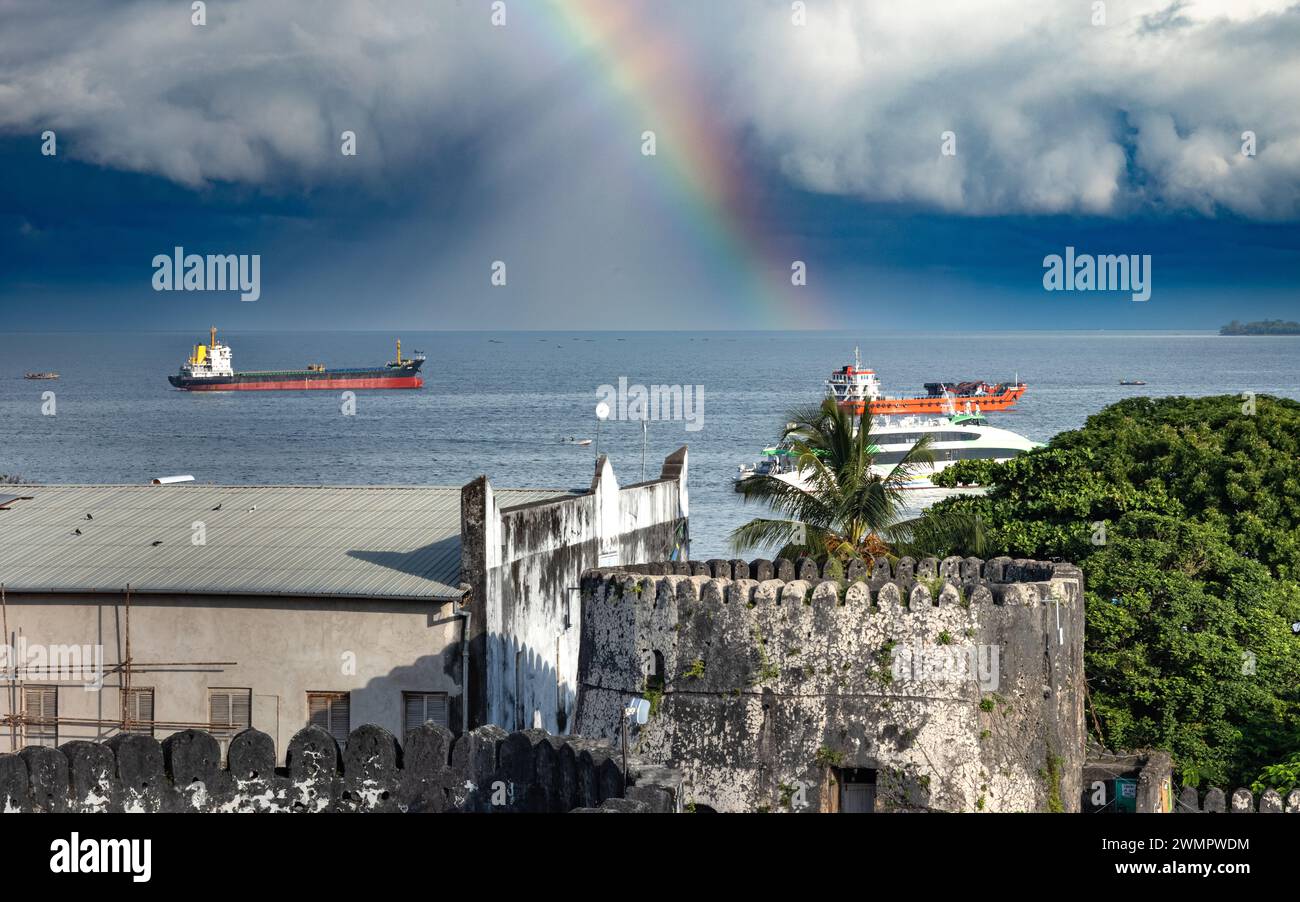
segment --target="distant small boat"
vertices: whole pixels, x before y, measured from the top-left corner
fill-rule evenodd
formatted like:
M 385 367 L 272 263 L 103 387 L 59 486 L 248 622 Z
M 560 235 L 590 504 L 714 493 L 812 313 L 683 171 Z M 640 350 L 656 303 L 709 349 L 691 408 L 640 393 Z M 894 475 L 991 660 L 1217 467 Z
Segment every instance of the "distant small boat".
M 1146 381 L 1138 380 L 1120 380 L 1119 385 L 1127 385 L 1138 386 L 1145 385 L 1148 383 Z
M 30 380 L 56 380 L 60 378 L 60 374 L 56 372 L 28 372 L 24 374 L 24 378 Z
M 571 444 L 581 446 L 586 446 L 592 443 L 592 439 L 578 439 L 572 436 L 562 439 L 561 438 L 561 443 Z

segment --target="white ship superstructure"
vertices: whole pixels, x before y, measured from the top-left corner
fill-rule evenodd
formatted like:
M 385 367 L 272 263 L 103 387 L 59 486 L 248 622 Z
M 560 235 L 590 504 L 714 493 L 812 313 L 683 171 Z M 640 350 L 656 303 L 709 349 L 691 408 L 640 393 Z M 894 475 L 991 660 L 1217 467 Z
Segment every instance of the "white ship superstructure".
M 210 341 L 208 345 L 199 344 L 194 346 L 193 352 L 181 369 L 181 375 L 190 378 L 212 378 L 233 376 L 232 353 L 229 346 L 219 342 L 216 337 L 216 327 L 211 327 L 210 332 Z
M 923 435 L 930 435 L 933 464 L 920 465 L 905 488 L 931 488 L 933 475 L 961 460 L 989 460 L 1004 462 L 1041 445 L 1011 431 L 990 426 L 982 416 L 957 415 L 952 417 L 882 417 L 874 419 L 871 432 L 874 447 L 872 469 L 873 475 L 885 477 Z M 744 479 L 757 475 L 770 475 L 795 485 L 804 485 L 806 476 L 800 474 L 797 459 L 788 440 L 764 450 L 762 459 L 756 463 L 741 466 L 735 480 L 737 491 Z
M 827 395 L 835 399 L 838 404 L 863 404 L 873 402 L 881 397 L 881 386 L 874 370 L 861 368 L 859 349 L 855 347 L 854 352 L 855 361 L 853 366 L 846 366 L 833 373 L 826 383 Z

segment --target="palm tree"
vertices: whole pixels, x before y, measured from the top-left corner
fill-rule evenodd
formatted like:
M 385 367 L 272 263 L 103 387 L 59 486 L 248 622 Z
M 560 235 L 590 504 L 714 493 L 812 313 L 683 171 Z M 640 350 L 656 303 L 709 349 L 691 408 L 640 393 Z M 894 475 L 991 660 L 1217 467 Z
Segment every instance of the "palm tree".
M 962 499 L 959 505 L 945 504 L 941 507 L 929 509 L 917 518 L 902 522 L 888 532 L 890 539 L 898 551 L 918 559 L 927 556 L 943 558 L 953 554 L 986 558 L 991 550 L 991 539 L 979 509 L 970 506 L 967 499 Z
M 871 434 L 871 415 L 865 410 L 857 420 L 829 397 L 818 406 L 794 411 L 782 437 L 790 441 L 803 486 L 794 485 L 771 475 L 755 475 L 740 484 L 745 500 L 761 500 L 786 518 L 756 518 L 732 531 L 730 539 L 736 551 L 761 546 L 795 546 L 818 556 L 831 553 L 841 558 L 869 554 L 880 544 L 880 533 L 895 525 L 902 505 L 901 490 L 922 465 L 933 463 L 929 435 L 921 437 L 884 476 L 872 473 L 874 455 L 878 453 Z

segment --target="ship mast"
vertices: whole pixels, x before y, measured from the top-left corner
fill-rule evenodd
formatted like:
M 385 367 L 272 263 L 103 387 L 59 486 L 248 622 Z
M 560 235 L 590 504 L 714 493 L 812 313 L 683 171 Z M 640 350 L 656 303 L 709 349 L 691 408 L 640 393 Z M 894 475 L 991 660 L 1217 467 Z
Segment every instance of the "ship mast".
M 396 342 L 396 363 L 400 366 L 402 362 L 401 353 L 401 348 L 400 337 Z
M 210 339 L 209 348 L 215 347 L 216 342 L 216 327 L 211 325 L 210 330 Z

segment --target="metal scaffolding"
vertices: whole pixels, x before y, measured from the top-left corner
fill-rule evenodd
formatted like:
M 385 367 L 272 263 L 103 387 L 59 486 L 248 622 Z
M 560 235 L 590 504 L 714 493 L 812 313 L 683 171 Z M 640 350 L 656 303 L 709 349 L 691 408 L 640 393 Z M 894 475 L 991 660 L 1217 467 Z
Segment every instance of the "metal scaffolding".
M 161 729 L 166 730 L 203 729 L 215 733 L 229 725 L 207 722 L 160 721 L 155 719 L 147 721 L 133 719 L 130 707 L 132 674 L 147 669 L 173 667 L 218 667 L 237 666 L 237 661 L 184 661 L 138 662 L 133 659 L 131 641 L 131 589 L 129 583 L 124 589 L 124 626 L 122 635 L 124 651 L 121 661 L 110 668 L 92 673 L 102 690 L 104 679 L 112 674 L 120 674 L 119 701 L 119 714 L 116 718 L 108 717 L 93 718 L 77 717 L 31 717 L 21 703 L 23 678 L 31 674 L 63 672 L 52 664 L 42 667 L 18 667 L 11 652 L 17 647 L 8 625 L 5 586 L 0 583 L 0 625 L 3 629 L 4 641 L 11 651 L 3 677 L 9 688 L 9 714 L 0 715 L 0 724 L 8 725 L 12 750 L 21 748 L 20 740 L 26 740 L 26 726 L 93 726 L 99 731 L 115 727 L 122 733 L 134 732 L 133 727 L 147 726 L 152 730 Z M 84 677 L 86 667 L 84 663 L 79 667 Z

